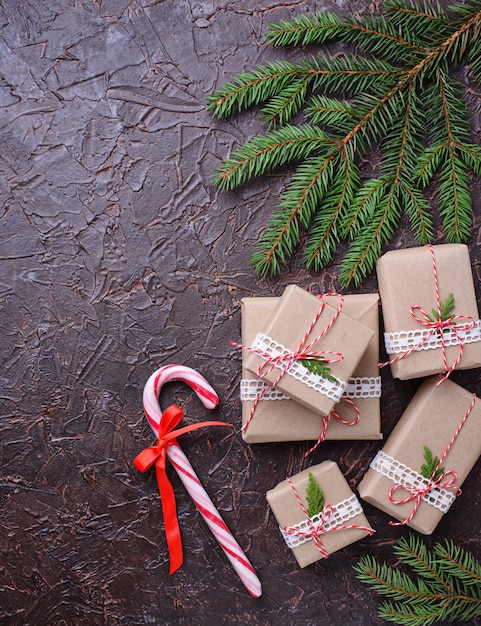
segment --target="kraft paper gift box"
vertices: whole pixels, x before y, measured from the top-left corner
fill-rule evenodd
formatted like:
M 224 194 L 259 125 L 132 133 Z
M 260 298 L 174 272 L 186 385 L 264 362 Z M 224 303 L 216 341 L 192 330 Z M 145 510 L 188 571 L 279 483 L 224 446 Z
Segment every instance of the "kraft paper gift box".
M 326 352 L 326 359 L 337 358 L 336 354 L 340 352 L 343 358 L 338 362 L 328 363 L 331 375 L 335 378 L 335 382 L 307 370 L 297 358 L 276 385 L 276 389 L 314 411 L 327 416 L 343 395 L 349 379 L 367 348 L 374 332 L 362 324 L 353 320 L 341 311 L 333 323 L 337 309 L 327 304 L 308 336 L 305 343 L 303 342 L 319 310 L 321 303 L 319 298 L 297 286 L 291 285 L 286 288 L 268 319 L 261 327 L 244 362 L 246 369 L 257 376 L 259 367 L 266 365 L 266 355 L 274 357 L 297 352 L 302 344 L 305 348 L 312 342 L 308 352 Z M 283 362 L 272 367 L 266 366 L 264 373 L 264 381 L 273 384 L 282 372 Z M 328 331 L 318 340 L 318 337 L 327 327 Z M 261 356 L 252 350 L 265 353 Z
M 379 294 L 346 295 L 343 311 L 350 317 L 375 331 L 366 350 L 348 383 L 345 395 L 355 403 L 360 413 L 359 421 L 353 426 L 344 424 L 332 417 L 326 431 L 326 439 L 355 440 L 372 440 L 381 439 L 380 408 L 381 382 L 379 374 Z M 241 384 L 242 418 L 243 427 L 249 422 L 247 429 L 242 430 L 243 439 L 248 443 L 263 443 L 272 442 L 317 440 L 321 434 L 323 417 L 284 395 L 277 390 L 268 391 L 257 405 L 253 418 L 249 421 L 256 397 L 264 385 L 263 381 L 243 367 Z M 249 345 L 253 342 L 260 326 L 271 314 L 280 299 L 275 297 L 254 297 L 241 300 L 242 344 Z M 343 420 L 352 423 L 356 416 L 354 408 L 342 400 L 334 409 Z M 244 348 L 243 361 L 248 353 Z M 330 300 L 335 304 L 335 298 Z
M 336 463 L 332 461 L 326 461 L 303 471 L 290 479 L 298 495 L 287 480 L 280 483 L 266 494 L 267 501 L 279 525 L 281 534 L 292 551 L 300 567 L 305 567 L 369 535 L 374 532 L 364 514 L 360 503 Z M 309 472 L 312 472 L 324 495 L 325 501 L 324 512 L 327 518 L 323 524 L 320 515 L 316 515 L 311 518 L 311 525 L 307 520 L 306 515 L 298 501 L 297 496 L 301 499 L 303 506 L 307 508 L 306 490 L 309 480 Z M 320 522 L 325 532 L 317 535 L 322 542 L 322 549 L 317 547 L 309 531 Z M 333 507 L 331 516 L 327 514 L 327 504 Z M 355 528 L 335 529 L 344 525 L 355 526 Z
M 410 311 L 412 306 L 421 306 L 425 313 L 434 319 L 432 308 L 437 311 L 436 290 L 432 251 L 437 272 L 440 303 L 452 294 L 454 298 L 454 309 L 450 315 L 463 316 L 455 320 L 464 349 L 458 369 L 467 369 L 481 366 L 481 335 L 479 327 L 479 317 L 468 248 L 462 244 L 444 244 L 391 251 L 383 255 L 377 263 L 377 273 L 384 321 L 386 350 L 389 361 L 399 359 L 391 364 L 391 370 L 394 377 L 404 380 L 436 374 L 445 371 L 440 331 L 426 325 L 426 319 L 420 310 L 415 311 L 415 318 Z M 460 355 L 460 344 L 455 332 L 446 326 L 442 331 L 446 346 L 446 357 L 449 370 Z M 460 328 L 470 321 L 465 317 L 470 315 L 476 326 L 466 332 Z M 407 354 L 415 346 L 415 351 Z
M 373 459 L 358 488 L 361 498 L 385 512 L 400 523 L 412 518 L 407 525 L 419 532 L 428 535 L 432 533 L 456 497 L 456 493 L 480 456 L 481 452 L 481 400 L 477 400 L 469 413 L 475 396 L 449 379 L 437 385 L 441 377 L 435 376 L 425 381 L 418 390 L 383 447 Z M 447 473 L 434 488 L 423 494 L 416 511 L 417 500 L 412 490 L 426 488 L 428 480 L 422 476 L 421 466 L 426 463 L 424 446 L 428 447 L 433 457 L 442 460 L 441 466 Z M 396 505 L 393 500 L 398 502 L 407 498 L 413 498 L 407 502 Z M 455 435 L 464 419 L 464 424 L 456 437 Z M 451 472 L 456 472 L 457 479 L 448 486 L 455 477 Z M 462 497 L 470 497 L 467 493 Z

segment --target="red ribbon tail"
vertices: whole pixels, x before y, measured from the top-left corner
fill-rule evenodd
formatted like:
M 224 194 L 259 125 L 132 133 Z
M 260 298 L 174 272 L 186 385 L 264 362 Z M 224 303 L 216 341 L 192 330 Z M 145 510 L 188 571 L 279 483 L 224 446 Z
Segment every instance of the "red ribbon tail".
M 164 521 L 165 532 L 170 560 L 170 574 L 173 574 L 176 570 L 180 568 L 183 562 L 183 552 L 181 536 L 176 511 L 176 504 L 174 490 L 166 474 L 165 461 L 165 451 L 156 463 L 156 473 L 160 496 Z

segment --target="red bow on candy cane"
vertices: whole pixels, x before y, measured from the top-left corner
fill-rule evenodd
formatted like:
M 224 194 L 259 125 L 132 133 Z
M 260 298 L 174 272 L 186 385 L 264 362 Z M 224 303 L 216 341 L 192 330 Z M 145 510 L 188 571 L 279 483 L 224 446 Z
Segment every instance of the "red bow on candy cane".
M 177 444 L 177 437 L 188 432 L 207 426 L 227 426 L 232 427 L 232 425 L 224 422 L 216 421 L 206 421 L 190 425 L 174 430 L 181 420 L 184 412 L 176 405 L 172 405 L 163 412 L 158 431 L 158 441 L 156 445 L 145 448 L 133 461 L 133 465 L 142 473 L 146 471 L 155 464 L 156 474 L 162 506 L 166 538 L 170 557 L 170 574 L 174 573 L 183 563 L 183 549 L 176 511 L 176 504 L 174 491 L 166 472 L 166 447 Z

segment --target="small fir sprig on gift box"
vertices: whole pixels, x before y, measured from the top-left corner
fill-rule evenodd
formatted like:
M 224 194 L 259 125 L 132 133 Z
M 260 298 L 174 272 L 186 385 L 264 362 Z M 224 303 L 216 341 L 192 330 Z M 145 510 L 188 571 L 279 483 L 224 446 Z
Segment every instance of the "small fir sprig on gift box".
M 324 360 L 315 358 L 300 359 L 301 364 L 312 373 L 315 374 L 332 382 L 337 382 L 337 379 L 333 376 L 329 367 Z
M 435 236 L 431 210 L 422 190 L 436 180 L 438 187 L 436 202 L 448 242 L 466 242 L 471 228 L 470 173 L 481 176 L 481 148 L 471 141 L 469 115 L 462 83 L 453 74 L 464 63 L 477 81 L 481 83 L 481 3 L 477 0 L 451 4 L 448 8 L 422 0 L 407 3 L 402 0 L 390 0 L 384 4 L 382 15 L 364 17 L 341 17 L 328 12 L 303 15 L 269 26 L 266 39 L 276 46 L 317 46 L 335 41 L 352 44 L 352 50 L 333 55 L 315 54 L 299 62 L 277 61 L 240 74 L 208 96 L 208 109 L 221 118 L 261 104 L 263 118 L 270 127 L 264 135 L 253 137 L 231 154 L 218 169 L 216 181 L 221 190 L 231 190 L 247 181 L 288 164 L 298 164 L 258 243 L 258 250 L 252 261 L 259 274 L 275 274 L 287 263 L 302 240 L 302 228 L 308 232 L 303 256 L 307 267 L 318 270 L 330 262 L 340 242 L 346 239 L 351 246 L 341 265 L 341 282 L 359 284 L 373 269 L 383 246 L 391 240 L 404 212 L 409 218 L 417 243 L 431 242 Z M 380 174 L 375 178 L 362 181 L 361 163 L 378 147 L 382 156 Z
M 444 467 L 438 467 L 440 461 L 438 457 L 433 455 L 428 446 L 424 446 L 424 457 L 425 463 L 421 465 L 421 474 L 424 478 L 428 479 L 433 478 L 433 480 L 439 479 L 442 475 L 444 471 Z
M 469 621 L 481 616 L 481 565 L 471 553 L 448 540 L 443 543 L 437 543 L 429 550 L 423 541 L 412 534 L 408 538 L 401 538 L 393 549 L 400 563 L 411 568 L 416 576 L 412 577 L 400 569 L 399 563 L 393 566 L 378 562 L 371 556 L 362 557 L 354 568 L 360 580 L 370 586 L 374 591 L 390 599 L 381 603 L 379 610 L 379 616 L 387 621 L 406 626 L 427 626 L 440 621 Z
M 453 314 L 454 308 L 454 297 L 452 293 L 449 293 L 447 297 L 442 301 L 440 303 L 440 311 L 433 308 L 432 311 L 432 316 L 427 316 L 431 322 L 438 321 L 445 321 L 449 319 Z M 446 328 L 443 332 L 450 330 Z
M 311 472 L 308 472 L 308 484 L 306 488 L 307 514 L 311 518 L 322 512 L 325 504 L 325 500 L 323 492 L 319 484 Z

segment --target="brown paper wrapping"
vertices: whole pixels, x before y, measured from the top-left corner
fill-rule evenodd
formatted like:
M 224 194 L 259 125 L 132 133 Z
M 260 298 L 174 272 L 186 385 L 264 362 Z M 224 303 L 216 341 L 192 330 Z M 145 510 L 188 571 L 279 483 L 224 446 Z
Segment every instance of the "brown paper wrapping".
M 321 432 L 323 417 L 291 399 L 281 400 L 262 400 L 258 403 L 254 416 L 247 429 L 242 431 L 243 439 L 248 443 L 258 443 L 317 440 Z M 379 298 L 378 294 L 345 295 L 344 313 L 353 319 L 358 321 L 374 331 L 366 351 L 352 375 L 358 377 L 379 377 Z M 353 426 L 347 426 L 334 419 L 330 420 L 325 439 L 360 440 L 374 440 L 382 438 L 380 420 L 380 397 L 366 397 L 353 399 L 361 414 L 359 422 Z M 242 298 L 242 345 L 250 345 L 264 321 L 268 319 L 277 305 L 279 298 L 272 297 Z M 352 421 L 355 417 L 354 409 L 343 402 L 336 404 L 335 409 L 344 420 Z M 248 421 L 254 401 L 242 401 L 242 422 L 244 426 Z M 243 379 L 252 380 L 258 378 L 243 366 L 242 372 Z M 248 351 L 243 349 L 244 361 Z
M 306 505 L 306 489 L 308 482 L 308 472 L 312 472 L 313 476 L 318 482 L 324 494 L 326 504 L 334 505 L 351 496 L 353 492 L 336 463 L 332 461 L 326 461 L 305 470 L 290 479 L 293 483 L 305 507 Z M 293 526 L 304 520 L 305 516 L 290 485 L 287 480 L 280 483 L 266 494 L 267 501 L 280 527 Z M 358 529 L 347 529 L 328 532 L 320 537 L 328 553 L 331 554 L 344 547 L 361 539 L 369 534 L 366 530 Z M 291 549 L 300 567 L 305 567 L 323 558 L 312 540 Z M 367 528 L 371 528 L 369 523 L 364 514 L 360 513 L 344 523 L 350 525 L 359 525 Z
M 424 460 L 424 445 L 428 447 L 434 456 L 441 458 L 469 407 L 472 400 L 472 394 L 449 379 L 437 386 L 438 377 L 432 377 L 422 384 L 391 434 L 383 448 L 383 452 L 419 473 Z M 478 399 L 442 465 L 446 471 L 454 470 L 457 474 L 456 488 L 460 487 L 481 454 L 481 400 Z M 390 502 L 388 495 L 394 484 L 389 478 L 370 468 L 364 476 L 358 488 L 361 497 L 399 521 L 407 519 L 413 509 L 414 501 L 404 504 L 394 504 Z M 429 535 L 433 532 L 443 515 L 442 511 L 422 500 L 409 526 L 421 533 Z M 402 499 L 409 495 L 405 489 L 398 489 L 394 495 L 395 499 Z
M 278 302 L 271 316 L 259 330 L 291 351 L 296 352 L 306 332 L 309 328 L 320 306 L 320 299 L 295 285 L 287 287 Z M 311 352 L 323 350 L 340 351 L 345 358 L 340 362 L 329 364 L 332 375 L 346 384 L 367 348 L 374 332 L 341 312 L 336 321 L 325 335 L 310 348 Z M 323 415 L 328 415 L 336 403 L 336 401 L 292 376 L 287 371 L 277 386 L 279 390 L 308 408 Z M 313 341 L 332 319 L 336 309 L 327 305 L 312 331 L 308 341 Z M 255 374 L 265 360 L 253 352 L 249 352 L 245 359 L 245 368 Z M 265 376 L 265 381 L 274 382 L 281 370 L 276 367 Z
M 432 309 L 436 309 L 435 286 L 431 253 L 428 246 L 386 252 L 377 262 L 377 273 L 382 306 L 385 330 L 388 333 L 413 330 L 420 330 L 424 327 L 414 319 L 410 312 L 411 305 L 420 305 L 430 316 Z M 454 315 L 471 315 L 477 321 L 479 317 L 468 249 L 464 244 L 445 244 L 434 246 L 441 302 L 451 293 L 454 295 Z M 391 364 L 391 370 L 394 377 L 404 380 L 436 374 L 443 371 L 442 348 L 419 350 Z M 464 353 L 458 369 L 467 369 L 481 366 L 481 342 L 464 343 Z M 454 362 L 459 354 L 459 346 L 449 346 L 446 350 L 448 366 Z M 390 360 L 399 355 L 388 355 Z

